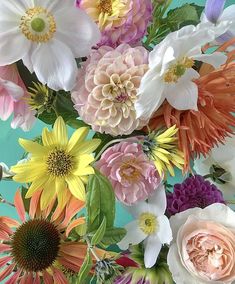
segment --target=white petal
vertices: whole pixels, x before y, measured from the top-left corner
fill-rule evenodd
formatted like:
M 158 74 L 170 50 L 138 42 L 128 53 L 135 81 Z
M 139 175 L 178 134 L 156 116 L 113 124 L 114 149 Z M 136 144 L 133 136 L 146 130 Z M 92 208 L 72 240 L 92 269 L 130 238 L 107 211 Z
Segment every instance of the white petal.
M 164 92 L 166 98 L 170 105 L 179 110 L 197 110 L 198 92 L 198 86 L 190 80 L 195 79 L 199 77 L 199 74 L 193 69 L 189 69 L 183 77 L 176 83 L 171 83 L 166 85 Z
M 234 23 L 235 19 L 235 4 L 234 4 L 232 5 L 231 5 L 224 9 L 224 10 L 220 18 L 218 19 L 221 21 L 233 21 Z
M 176 244 L 174 244 L 170 246 L 170 247 L 167 258 L 167 262 L 169 266 L 169 268 L 172 274 L 174 282 L 178 284 L 205 284 L 208 283 L 200 280 L 201 279 L 195 278 L 186 270 L 186 268 L 182 265 L 181 261 Z
M 139 221 L 135 220 L 126 225 L 125 228 L 127 231 L 127 233 L 125 237 L 117 244 L 120 248 L 120 249 L 124 250 L 128 249 L 128 248 L 130 244 L 134 245 L 138 244 L 143 241 L 146 237 L 146 235 L 140 228 L 139 230 L 138 222 Z
M 159 239 L 162 244 L 170 244 L 173 238 L 172 236 L 172 232 L 168 218 L 164 215 L 157 217 L 159 228 L 157 235 Z
M 10 65 L 11 64 L 16 62 L 25 56 L 25 54 L 29 51 L 31 42 L 22 34 L 18 27 L 17 27 L 13 30 L 2 33 L 0 33 L 0 66 Z
M 56 19 L 57 29 L 56 38 L 62 42 L 69 46 L 73 53 L 75 58 L 89 55 L 91 51 L 92 46 L 95 46 L 100 40 L 101 35 L 97 25 L 95 24 L 85 12 L 78 8 L 68 7 L 69 8 L 62 9 L 54 15 Z
M 154 205 L 154 213 L 158 216 L 164 215 L 166 208 L 167 205 L 166 196 L 164 184 L 161 184 L 155 191 L 153 195 L 149 198 L 149 203 L 147 204 L 151 204 Z
M 20 99 L 24 94 L 24 90 L 21 87 L 10 81 L 4 80 L 0 78 L 0 85 L 2 85 L 6 90 L 11 97 L 16 101 Z
M 215 52 L 211 54 L 203 54 L 194 56 L 193 59 L 196 60 L 201 61 L 207 63 L 211 65 L 215 68 L 219 68 L 220 66 L 226 62 L 227 58 L 227 56 L 221 52 Z
M 175 55 L 174 57 L 175 52 L 173 48 L 174 47 L 169 46 L 165 52 L 162 60 L 162 66 L 160 76 L 162 76 L 169 67 L 169 64 L 173 63 L 171 62 L 175 60 L 176 60 Z
M 145 267 L 148 268 L 150 268 L 155 264 L 161 249 L 162 245 L 158 237 L 154 236 L 150 236 L 145 240 L 144 245 L 145 246 L 144 259 Z
M 65 89 L 63 90 L 69 91 L 73 88 L 76 80 L 77 70 L 76 62 L 72 53 L 70 49 L 63 43 L 55 39 L 46 44 L 41 45 L 33 52 L 31 60 L 32 60 L 33 68 L 38 78 L 43 84 L 47 84 L 49 88 L 56 90 Z
M 141 85 L 137 95 L 137 100 L 135 104 L 136 114 L 137 112 L 137 118 L 141 117 L 144 119 L 149 119 L 152 115 L 161 105 L 165 99 L 164 95 L 163 97 L 164 84 L 161 78 L 161 77 L 155 75 L 155 70 L 149 70 L 144 76 L 141 81 Z
M 152 208 L 149 203 L 143 201 L 139 201 L 141 202 L 138 202 L 131 206 L 125 206 L 125 207 L 130 213 L 134 218 L 138 219 L 139 217 L 142 213 L 150 212 L 152 211 L 151 207 Z
M 176 239 L 178 232 L 178 231 L 180 228 L 186 221 L 190 215 L 195 214 L 201 210 L 203 209 L 197 208 L 193 208 L 182 212 L 178 213 L 173 216 L 170 217 L 169 222 L 170 220 L 170 225 L 171 227 L 174 240 Z
M 5 163 L 1 162 L 0 165 L 2 168 L 2 177 L 4 178 L 9 177 L 14 175 L 14 172 L 13 174 Z

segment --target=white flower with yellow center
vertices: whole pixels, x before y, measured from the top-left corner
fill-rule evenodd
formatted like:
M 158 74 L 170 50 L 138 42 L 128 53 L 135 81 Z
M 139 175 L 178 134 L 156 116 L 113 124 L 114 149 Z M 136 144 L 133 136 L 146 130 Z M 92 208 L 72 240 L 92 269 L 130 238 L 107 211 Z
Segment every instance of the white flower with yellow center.
M 145 252 L 144 253 L 144 262 L 146 268 L 150 268 L 155 264 L 162 246 L 164 244 L 170 244 L 172 237 L 172 233 L 170 225 L 168 218 L 164 215 L 166 208 L 166 197 L 165 190 L 163 185 L 156 189 L 155 194 L 146 202 L 140 202 L 135 205 L 127 208 L 135 219 L 135 220 L 125 226 L 127 233 L 126 235 L 118 245 L 122 250 L 128 249 L 129 245 L 135 245 L 143 241 L 144 241 Z
M 0 66 L 8 65 L 22 59 L 27 68 L 32 72 L 35 72 L 38 78 L 42 83 L 55 90 L 63 89 L 67 91 L 72 89 L 74 85 L 77 73 L 77 67 L 75 58 L 81 57 L 89 55 L 92 46 L 98 42 L 100 38 L 100 34 L 98 28 L 86 14 L 85 12 L 75 7 L 74 1 L 70 0 L 19 0 L 15 1 L 11 0 L 0 0 Z
M 218 51 L 211 54 L 202 54 L 202 47 L 209 42 L 213 41 L 218 35 L 223 34 L 229 27 L 229 22 L 222 22 L 217 26 L 199 25 L 196 27 L 192 25 L 184 27 L 178 31 L 171 33 L 158 45 L 149 53 L 149 69 L 142 79 L 138 93 L 138 98 L 135 105 L 137 116 L 146 119 L 150 118 L 155 111 L 159 108 L 166 99 L 170 105 L 179 110 L 186 110 L 190 109 L 197 110 L 198 91 L 198 87 L 192 80 L 199 78 L 199 73 L 194 69 L 195 61 L 202 61 L 210 64 L 217 68 L 226 61 L 226 56 Z

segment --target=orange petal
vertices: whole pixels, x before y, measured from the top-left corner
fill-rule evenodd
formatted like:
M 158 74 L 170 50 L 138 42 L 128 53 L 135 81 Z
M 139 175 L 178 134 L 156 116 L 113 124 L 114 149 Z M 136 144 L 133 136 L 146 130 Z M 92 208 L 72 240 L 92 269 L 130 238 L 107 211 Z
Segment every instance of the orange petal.
M 4 280 L 5 278 L 11 274 L 15 266 L 15 264 L 10 264 L 12 265 L 7 266 L 5 269 L 0 272 L 0 281 Z
M 33 219 L 35 216 L 35 214 L 39 205 L 39 202 L 41 194 L 42 191 L 38 191 L 34 193 L 30 201 L 29 216 Z
M 54 267 L 52 268 L 53 272 L 53 276 L 55 283 L 60 284 L 69 284 L 69 283 L 65 276 L 61 271 Z
M 72 221 L 68 226 L 66 230 L 66 236 L 67 238 L 69 234 L 73 228 L 77 227 L 77 226 L 85 223 L 85 217 L 81 217 L 77 219 Z
M 54 283 L 53 278 L 45 269 L 43 272 L 43 279 L 45 284 L 53 284 Z
M 21 194 L 21 193 L 18 189 L 17 191 L 14 198 L 14 203 L 19 216 L 22 222 L 25 222 L 25 209 Z

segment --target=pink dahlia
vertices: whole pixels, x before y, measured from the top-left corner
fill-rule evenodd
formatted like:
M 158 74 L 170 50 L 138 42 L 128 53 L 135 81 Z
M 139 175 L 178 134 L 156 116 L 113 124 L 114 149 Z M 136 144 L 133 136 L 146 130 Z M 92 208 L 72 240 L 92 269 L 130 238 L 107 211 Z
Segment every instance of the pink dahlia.
M 134 105 L 141 79 L 148 69 L 148 52 L 142 47 L 131 48 L 128 44 L 123 44 L 114 49 L 107 46 L 103 46 L 98 49 L 93 51 L 88 59 L 79 71 L 77 84 L 72 93 L 72 99 L 80 116 L 84 121 L 92 126 L 93 130 L 100 132 L 104 132 L 113 135 L 126 135 L 131 133 L 136 129 L 140 129 L 147 123 L 145 120 L 136 118 L 136 111 Z
M 34 112 L 30 110 L 27 104 L 25 99 L 28 95 L 26 88 L 21 78 L 15 65 L 9 65 L 5 66 L 1 66 L 0 69 L 0 119 L 5 120 L 9 118 L 12 113 L 14 113 L 13 119 L 11 123 L 12 128 L 20 127 L 25 131 L 29 130 L 32 126 L 35 120 Z
M 151 195 L 161 182 L 161 179 L 153 164 L 144 153 L 140 144 L 136 142 L 125 141 L 111 147 L 104 152 L 100 160 L 96 163 L 96 167 L 100 170 L 100 172 L 108 178 L 112 184 L 117 198 L 119 200 L 127 205 L 132 205 L 138 201 L 142 201 L 146 199 Z
M 97 1 L 91 0 L 80 0 L 76 2 L 80 8 L 84 9 L 87 13 L 98 25 L 102 35 L 101 41 L 99 45 L 107 45 L 115 47 L 122 43 L 128 43 L 132 45 L 138 43 L 145 34 L 147 29 L 148 24 L 151 18 L 152 12 L 152 5 L 151 0 L 101 0 Z

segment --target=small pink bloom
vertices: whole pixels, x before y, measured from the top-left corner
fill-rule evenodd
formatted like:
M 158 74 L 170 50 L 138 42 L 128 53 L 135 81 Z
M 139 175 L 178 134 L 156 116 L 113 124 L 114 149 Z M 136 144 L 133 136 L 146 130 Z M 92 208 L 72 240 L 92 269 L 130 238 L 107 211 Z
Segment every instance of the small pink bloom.
M 175 240 L 171 245 L 168 256 L 168 264 L 173 276 L 174 281 L 178 284 L 188 283 L 195 284 L 218 283 L 223 283 L 230 284 L 235 282 L 235 228 L 234 223 L 235 213 L 228 207 L 223 204 L 215 203 L 203 209 L 196 208 L 187 210 L 177 214 L 170 219 L 171 224 Z
M 122 202 L 128 205 L 134 204 L 135 202 L 147 199 L 151 195 L 161 182 L 161 179 L 153 164 L 144 153 L 140 144 L 133 142 L 126 141 L 115 145 L 104 152 L 100 160 L 96 164 L 96 166 L 101 172 L 104 175 L 109 179 L 113 186 L 115 193 L 116 197 Z
M 0 69 L 0 119 L 5 120 L 9 118 L 12 113 L 15 113 L 11 124 L 12 128 L 20 127 L 25 131 L 29 130 L 32 126 L 35 120 L 34 112 L 30 110 L 26 102 L 25 98 L 28 96 L 26 88 L 21 78 L 15 65 L 9 65 L 5 66 L 1 66 Z

